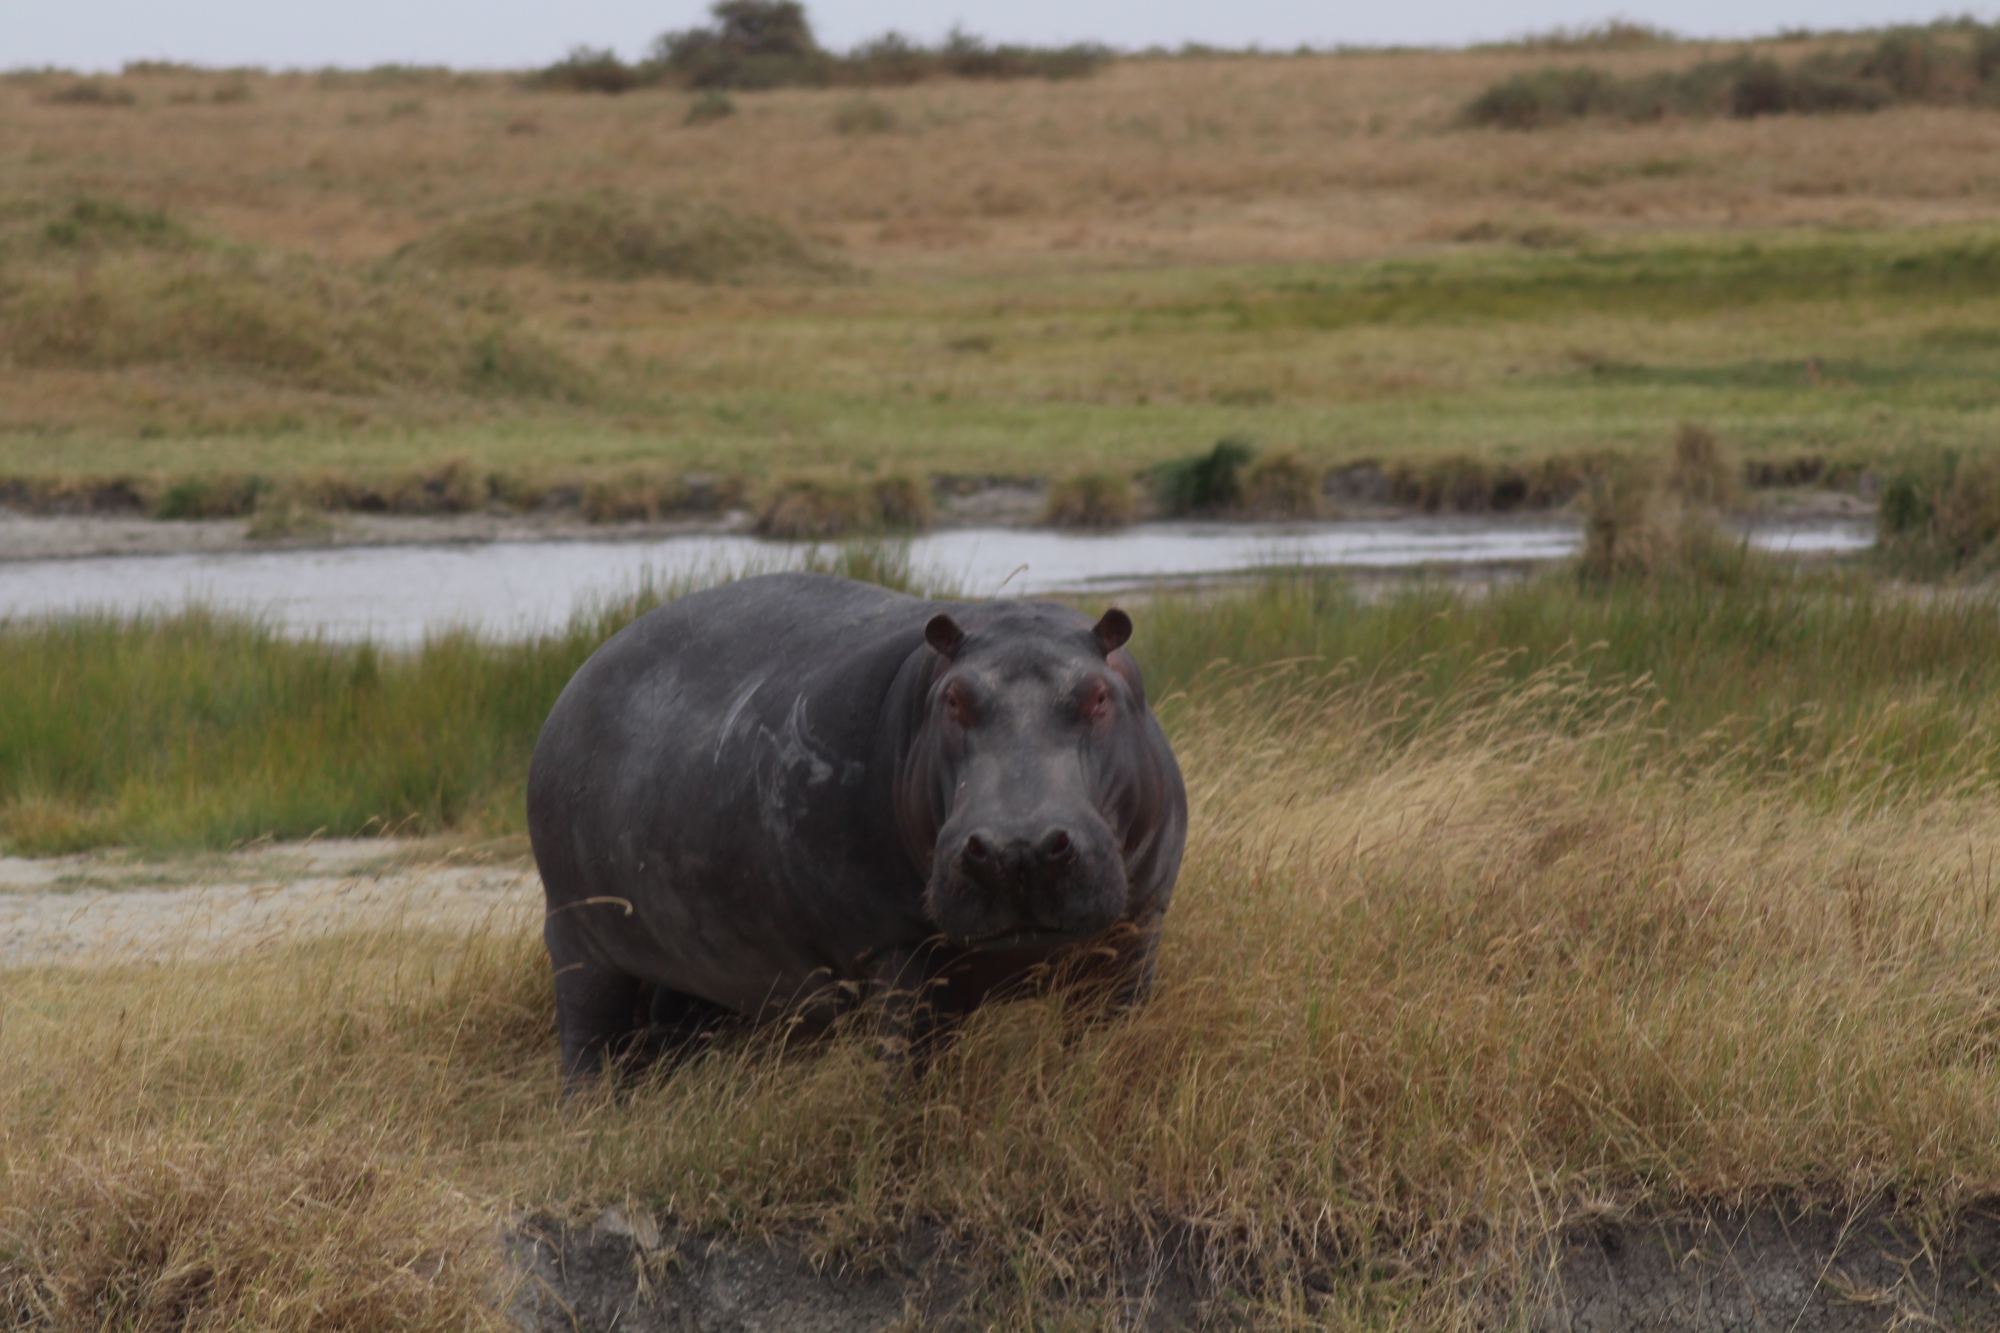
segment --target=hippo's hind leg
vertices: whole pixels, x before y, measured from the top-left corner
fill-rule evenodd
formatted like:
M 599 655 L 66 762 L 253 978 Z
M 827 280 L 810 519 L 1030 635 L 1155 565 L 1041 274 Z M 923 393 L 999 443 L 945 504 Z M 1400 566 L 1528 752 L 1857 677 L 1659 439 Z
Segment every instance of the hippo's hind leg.
M 555 988 L 562 1071 L 566 1092 L 573 1092 L 595 1080 L 607 1061 L 623 1055 L 639 1025 L 639 1009 L 643 988 L 641 981 L 613 968 L 589 962 L 562 963 L 555 958 Z

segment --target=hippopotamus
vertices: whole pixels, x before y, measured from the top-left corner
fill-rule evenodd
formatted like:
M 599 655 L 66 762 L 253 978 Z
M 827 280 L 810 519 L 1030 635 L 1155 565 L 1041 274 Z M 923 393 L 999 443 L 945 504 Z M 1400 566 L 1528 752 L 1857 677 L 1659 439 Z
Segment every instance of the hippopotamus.
M 679 1045 L 718 1018 L 789 1019 L 818 1029 L 871 999 L 881 1001 L 886 1044 L 907 1052 L 988 999 L 1048 976 L 1099 983 L 1113 1005 L 1138 1004 L 1151 987 L 1157 939 L 1183 857 L 1188 813 L 1183 779 L 1126 648 L 1133 622 L 1115 608 L 1096 621 L 1060 604 L 1020 600 L 939 603 L 824 574 L 778 574 L 744 579 L 679 598 L 633 621 L 586 660 L 557 700 L 533 751 L 527 790 L 529 832 L 546 895 L 545 941 L 554 975 L 562 1070 L 572 1089 L 627 1052 Z

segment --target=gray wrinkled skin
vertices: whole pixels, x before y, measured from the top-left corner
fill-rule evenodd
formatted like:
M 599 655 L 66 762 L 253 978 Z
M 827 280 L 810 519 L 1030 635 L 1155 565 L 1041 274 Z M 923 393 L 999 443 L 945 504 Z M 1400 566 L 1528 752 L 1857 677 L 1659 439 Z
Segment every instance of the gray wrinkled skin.
M 884 995 L 909 1029 L 965 1012 L 1044 963 L 1103 978 L 1122 1001 L 1143 999 L 1186 837 L 1186 798 L 1179 771 L 1122 643 L 1131 625 L 1114 611 L 1096 626 L 1070 609 L 1037 602 L 934 603 L 823 575 L 770 575 L 687 596 L 644 616 L 605 644 L 578 672 L 553 708 L 533 755 L 528 787 L 529 829 L 547 897 L 545 937 L 555 975 L 565 1077 L 585 1080 L 647 1025 L 671 1036 L 720 1013 L 823 1024 L 864 998 Z

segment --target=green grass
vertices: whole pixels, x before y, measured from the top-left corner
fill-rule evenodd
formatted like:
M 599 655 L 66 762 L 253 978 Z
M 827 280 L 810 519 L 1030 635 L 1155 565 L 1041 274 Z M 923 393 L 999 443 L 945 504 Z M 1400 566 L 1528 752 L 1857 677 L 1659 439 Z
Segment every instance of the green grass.
M 1470 707 L 1492 705 L 1551 668 L 1638 690 L 1654 713 L 1631 742 L 1634 765 L 1668 753 L 1800 787 L 1826 800 L 1895 789 L 1981 787 L 2000 776 L 2000 621 L 1974 601 L 1897 598 L 1859 581 L 1800 580 L 1749 564 L 1721 586 L 1670 580 L 1592 593 L 1562 574 L 1476 598 L 1441 587 L 1362 599 L 1334 578 L 1278 575 L 1230 597 L 1160 595 L 1138 606 L 1135 647 L 1168 721 L 1249 671 L 1289 662 L 1288 674 L 1394 686 L 1384 698 L 1393 734 L 1406 735 Z M 399 831 L 479 836 L 520 832 L 526 761 L 542 720 L 567 678 L 604 637 L 669 591 L 655 589 L 524 644 L 488 644 L 460 636 L 438 638 L 411 655 L 290 640 L 252 623 L 202 613 L 139 623 L 86 620 L 16 625 L 0 634 L 0 828 L 17 851 L 54 852 L 115 843 L 163 849 L 227 846 L 254 838 Z
M 1752 461 L 1812 454 L 1855 471 L 1916 447 L 1987 449 L 2000 428 L 2000 244 L 1988 229 L 1888 232 L 1798 231 L 1733 238 L 1600 239 L 1575 249 L 1528 252 L 1498 245 L 1424 251 L 1392 262 L 1024 272 L 950 279 L 879 273 L 864 282 L 714 293 L 667 282 L 513 279 L 503 305 L 545 311 L 520 334 L 589 377 L 592 392 L 574 401 L 469 394 L 456 361 L 424 371 L 446 387 L 367 389 L 367 366 L 286 360 L 285 344 L 246 339 L 215 364 L 143 362 L 140 335 L 73 350 L 72 363 L 102 371 L 86 402 L 67 381 L 0 404 L 0 477 L 158 477 L 158 489 L 201 474 L 394 473 L 453 455 L 520 479 L 589 479 L 638 464 L 760 481 L 797 469 L 884 469 L 918 474 L 1053 477 L 1080 469 L 1140 472 L 1236 435 L 1326 468 L 1359 459 L 1418 460 L 1454 454 L 1520 460 L 1606 451 L 1659 454 L 1681 421 L 1705 422 Z M 195 264 L 172 253 L 144 264 Z

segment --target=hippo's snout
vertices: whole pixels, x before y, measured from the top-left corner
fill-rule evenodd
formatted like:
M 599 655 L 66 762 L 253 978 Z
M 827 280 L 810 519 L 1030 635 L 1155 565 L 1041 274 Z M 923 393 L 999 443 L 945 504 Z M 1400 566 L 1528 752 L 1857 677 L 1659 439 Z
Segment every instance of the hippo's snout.
M 928 896 L 933 918 L 946 935 L 965 945 L 1009 937 L 1086 936 L 1111 928 L 1127 905 L 1123 864 L 1106 829 L 1099 831 L 1059 823 L 1029 830 L 1005 830 L 985 824 L 941 848 Z
M 1037 875 L 1060 870 L 1077 860 L 1076 843 L 1066 828 L 1052 827 L 1034 840 L 1023 838 L 1005 839 L 989 830 L 976 830 L 966 837 L 959 857 L 968 875 L 990 883 L 1010 878 L 1025 887 Z

